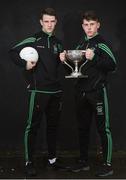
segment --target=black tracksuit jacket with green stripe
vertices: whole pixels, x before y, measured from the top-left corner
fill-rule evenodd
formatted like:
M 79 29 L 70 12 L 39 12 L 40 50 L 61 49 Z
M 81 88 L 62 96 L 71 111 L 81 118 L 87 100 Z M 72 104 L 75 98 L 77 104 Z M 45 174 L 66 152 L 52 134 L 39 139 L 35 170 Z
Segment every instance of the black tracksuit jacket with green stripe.
M 59 54 L 62 50 L 62 45 L 60 41 L 54 36 L 50 36 L 42 31 L 22 41 L 16 45 L 10 50 L 10 54 L 14 63 L 24 68 L 25 72 L 25 76 L 27 81 L 30 86 L 29 87 L 30 90 L 51 91 L 56 91 L 61 89 L 59 81 L 58 70 L 59 64 L 60 66 Z M 26 68 L 26 61 L 21 59 L 19 55 L 21 49 L 29 46 L 35 48 L 38 52 L 39 56 L 39 60 L 38 60 L 37 64 L 34 69 L 30 70 L 25 70 Z
M 112 50 L 106 41 L 98 34 L 97 35 L 90 39 L 87 39 L 87 37 L 83 37 L 77 47 L 77 49 L 81 49 L 86 50 L 84 49 L 89 48 L 93 49 L 95 54 L 92 60 L 91 61 L 89 60 L 86 65 L 82 67 L 82 72 L 84 75 L 88 75 L 88 78 L 82 79 L 84 78 L 77 79 L 76 84 L 76 85 L 78 89 L 82 89 L 85 91 L 91 91 L 97 89 L 107 83 L 107 76 L 108 72 L 113 71 L 115 71 L 116 67 L 116 63 L 115 58 L 113 54 Z M 85 59 L 84 60 L 85 62 Z

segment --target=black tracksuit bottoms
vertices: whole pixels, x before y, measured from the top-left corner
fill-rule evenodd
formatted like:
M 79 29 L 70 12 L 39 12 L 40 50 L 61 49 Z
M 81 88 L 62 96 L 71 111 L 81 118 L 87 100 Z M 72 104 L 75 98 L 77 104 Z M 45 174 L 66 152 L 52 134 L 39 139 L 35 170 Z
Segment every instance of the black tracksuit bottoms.
M 105 87 L 97 90 L 95 90 L 91 92 L 86 92 L 79 90 L 76 91 L 76 96 L 75 94 L 76 100 L 76 106 L 78 123 L 79 129 L 80 157 L 81 159 L 88 160 L 88 153 L 90 134 L 90 128 L 91 122 L 93 118 L 92 117 L 94 116 L 98 133 L 100 136 L 101 143 L 102 147 L 103 155 L 103 159 L 105 163 L 111 163 L 112 151 L 112 140 L 110 128 L 109 123 L 109 114 L 108 103 L 106 89 Z
M 47 93 L 37 92 L 33 90 L 30 93 L 29 109 L 28 118 L 25 131 L 24 144 L 25 142 L 25 160 L 28 161 L 33 161 L 33 155 L 35 150 L 36 138 L 38 130 L 39 129 L 43 114 L 44 113 L 45 113 L 46 119 L 46 134 L 48 150 L 48 158 L 51 159 L 55 157 L 56 157 L 56 145 L 57 131 L 57 127 L 60 119 L 60 115 L 62 102 L 61 100 L 62 94 L 61 92 L 55 93 Z

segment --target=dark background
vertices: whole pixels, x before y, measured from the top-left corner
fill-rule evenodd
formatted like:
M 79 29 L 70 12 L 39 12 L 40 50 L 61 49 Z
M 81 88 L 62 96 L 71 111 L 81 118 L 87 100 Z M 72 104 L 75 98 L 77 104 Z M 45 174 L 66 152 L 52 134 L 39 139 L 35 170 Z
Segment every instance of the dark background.
M 66 48 L 74 48 L 74 44 L 78 41 L 82 32 L 80 21 L 80 12 L 83 10 L 87 10 L 91 9 L 96 10 L 101 19 L 101 26 L 100 33 L 112 44 L 117 60 L 118 68 L 116 73 L 111 75 L 109 87 L 109 95 L 111 115 L 111 123 L 113 138 L 114 149 L 125 150 L 126 148 L 126 119 L 125 115 L 126 109 L 126 94 L 125 96 L 126 88 L 125 74 L 126 60 L 126 16 L 124 2 L 123 0 L 118 1 L 112 0 L 108 1 L 102 0 L 78 0 L 74 2 L 73 0 L 8 0 L 1 0 L 0 11 L 0 82 L 1 86 L 0 87 L 0 149 L 5 151 L 14 150 L 22 150 L 23 144 L 23 136 L 26 116 L 27 108 L 27 100 L 26 85 L 23 78 L 21 69 L 12 63 L 8 53 L 9 49 L 16 43 L 40 30 L 39 20 L 39 16 L 42 8 L 48 7 L 52 7 L 56 9 L 59 17 L 59 20 L 56 31 L 57 36 L 64 41 Z M 75 116 L 73 96 L 73 84 L 68 80 L 63 82 L 65 93 L 63 110 L 59 130 L 59 148 L 71 150 L 78 149 L 78 140 Z M 38 137 L 38 148 L 42 149 L 46 147 L 45 134 L 45 127 L 46 125 L 45 118 L 43 118 L 42 126 L 41 126 Z M 91 141 L 93 146 L 95 146 L 98 138 L 94 137 L 95 131 L 95 126 L 93 123 Z

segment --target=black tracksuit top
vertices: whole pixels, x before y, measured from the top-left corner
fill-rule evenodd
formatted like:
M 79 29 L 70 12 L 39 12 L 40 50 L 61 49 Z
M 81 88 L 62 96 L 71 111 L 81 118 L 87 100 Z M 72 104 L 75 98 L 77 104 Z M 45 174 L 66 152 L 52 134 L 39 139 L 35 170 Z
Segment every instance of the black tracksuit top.
M 88 78 L 78 78 L 75 83 L 78 90 L 79 89 L 85 91 L 85 92 L 92 91 L 104 86 L 107 82 L 107 78 L 108 72 L 113 71 L 115 71 L 116 67 L 116 63 L 115 58 L 112 51 L 104 39 L 98 34 L 97 35 L 90 39 L 89 40 L 86 36 L 85 38 L 83 37 L 80 42 L 76 49 L 81 49 L 85 50 L 86 48 L 90 48 L 94 50 L 94 54 L 95 54 L 92 60 L 89 60 L 86 65 L 82 67 L 82 72 L 84 75 L 88 75 Z M 84 61 L 86 60 L 84 57 Z
M 10 51 L 10 53 L 11 57 L 15 64 L 16 64 L 24 68 L 25 76 L 27 81 L 29 85 L 29 89 L 31 90 L 48 91 L 56 91 L 61 89 L 59 80 L 58 69 L 59 65 L 61 62 L 59 58 L 59 54 L 62 50 L 62 45 L 60 41 L 54 36 L 53 35 L 49 36 L 49 35 L 42 31 L 33 36 L 26 39 L 22 41 L 13 47 Z M 22 48 L 26 47 L 30 47 L 28 46 L 35 48 L 37 51 L 39 55 L 39 59 L 36 66 L 31 70 L 25 70 L 26 68 L 26 61 L 21 59 L 19 55 L 20 52 Z

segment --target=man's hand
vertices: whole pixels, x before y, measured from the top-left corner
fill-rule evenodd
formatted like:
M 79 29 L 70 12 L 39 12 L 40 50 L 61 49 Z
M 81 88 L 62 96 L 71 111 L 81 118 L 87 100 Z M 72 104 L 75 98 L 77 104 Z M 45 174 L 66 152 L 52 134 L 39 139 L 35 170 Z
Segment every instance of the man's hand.
M 95 54 L 94 55 L 94 50 L 89 48 L 87 50 L 86 48 L 85 55 L 86 59 L 88 60 L 92 60 Z
M 30 70 L 34 68 L 36 66 L 36 62 L 31 61 L 27 61 L 26 68 L 26 70 Z
M 61 52 L 59 56 L 61 61 L 64 62 L 66 59 L 65 55 L 66 57 L 66 53 L 65 49 L 62 53 Z

